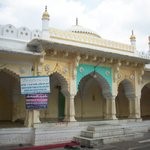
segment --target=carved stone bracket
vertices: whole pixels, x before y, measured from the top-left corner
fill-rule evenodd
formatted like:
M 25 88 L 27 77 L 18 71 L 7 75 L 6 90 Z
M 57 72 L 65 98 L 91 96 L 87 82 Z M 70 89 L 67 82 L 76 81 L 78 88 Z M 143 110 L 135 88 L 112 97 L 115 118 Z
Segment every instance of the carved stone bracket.
M 46 53 L 44 52 L 46 51 L 42 51 L 39 59 L 39 63 L 42 64 L 44 63 L 44 58 Z
M 142 83 L 142 79 L 144 78 L 142 78 L 144 74 L 144 68 L 141 68 L 139 71 L 138 82 L 139 84 Z
M 37 69 L 37 74 L 40 75 L 42 73 L 44 60 L 45 54 L 46 54 L 45 51 L 42 51 L 39 59 L 38 69 L 37 67 L 38 71 Z
M 81 58 L 80 55 L 77 55 L 74 60 L 73 66 L 72 69 L 72 75 L 73 79 L 75 79 L 77 72 L 77 68 L 79 64 Z
M 120 66 L 122 65 L 120 61 L 119 60 L 117 64 L 115 64 L 114 69 L 114 76 L 113 77 L 115 83 L 118 78 L 118 74 L 120 70 Z

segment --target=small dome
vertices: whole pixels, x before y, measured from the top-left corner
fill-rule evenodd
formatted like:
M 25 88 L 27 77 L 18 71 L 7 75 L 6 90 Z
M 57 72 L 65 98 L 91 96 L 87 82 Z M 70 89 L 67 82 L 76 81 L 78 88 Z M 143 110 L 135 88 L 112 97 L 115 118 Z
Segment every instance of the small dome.
M 42 20 L 49 20 L 49 15 L 47 11 L 47 6 L 45 6 L 45 11 L 42 16 Z
M 76 17 L 76 25 L 74 25 L 69 29 L 67 30 L 71 32 L 85 34 L 90 35 L 95 37 L 99 37 L 100 39 L 100 36 L 98 34 L 91 30 L 87 28 L 81 27 L 83 26 L 78 25 L 78 20 Z

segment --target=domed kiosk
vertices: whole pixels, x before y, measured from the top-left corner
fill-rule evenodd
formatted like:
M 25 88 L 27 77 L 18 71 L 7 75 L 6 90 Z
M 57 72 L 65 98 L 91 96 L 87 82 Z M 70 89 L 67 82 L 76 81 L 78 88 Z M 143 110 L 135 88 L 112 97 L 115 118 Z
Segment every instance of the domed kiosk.
M 90 29 L 83 27 L 79 25 L 78 24 L 78 18 L 76 18 L 76 25 L 74 25 L 69 29 L 68 30 L 68 31 L 76 33 L 85 34 L 95 37 L 101 38 L 98 34 Z

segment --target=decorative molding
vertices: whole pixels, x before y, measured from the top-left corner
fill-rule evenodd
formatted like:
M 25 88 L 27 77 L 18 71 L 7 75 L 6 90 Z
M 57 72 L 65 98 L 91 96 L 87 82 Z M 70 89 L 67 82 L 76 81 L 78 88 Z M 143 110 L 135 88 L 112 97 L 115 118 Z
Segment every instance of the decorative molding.
M 114 82 L 116 82 L 118 78 L 118 74 L 120 69 L 120 66 L 117 64 L 115 64 L 113 68 L 113 78 Z
M 70 56 L 69 55 L 69 53 L 68 52 L 64 52 L 63 56 L 66 57 Z
M 86 54 L 83 58 L 84 60 L 88 60 L 89 56 L 87 55 Z
M 134 46 L 121 43 L 107 40 L 97 37 L 92 36 L 85 34 L 78 34 L 67 31 L 65 31 L 57 29 L 52 28 L 49 30 L 51 37 L 51 38 L 58 39 L 60 39 L 68 41 L 72 41 L 80 43 L 84 43 L 89 45 L 93 45 L 96 46 L 109 48 L 121 51 L 131 52 L 133 53 L 135 49 L 135 47 Z
M 105 72 L 106 76 L 110 76 L 111 75 L 110 71 L 107 71 Z
M 138 72 L 139 72 L 138 77 L 138 82 L 140 85 L 143 81 L 144 70 L 143 66 L 142 68 L 140 68 Z
M 51 52 L 52 57 L 53 56 L 56 56 L 57 55 L 57 51 L 55 50 Z
M 46 64 L 44 67 L 45 71 L 49 73 L 50 71 L 51 73 L 51 69 L 49 64 Z
M 111 59 L 108 59 L 108 63 L 112 64 L 113 62 L 113 58 L 109 58 Z
M 136 79 L 135 78 L 134 74 L 131 74 L 129 78 L 132 80 Z
M 103 63 L 107 60 L 105 59 L 107 58 L 103 57 L 99 60 Z
M 97 57 L 95 55 L 92 59 L 92 61 L 96 61 L 97 59 Z
M 72 68 L 72 78 L 75 79 L 77 74 L 77 68 L 81 59 L 81 57 L 82 56 L 78 55 L 74 58 L 74 61 L 72 65 L 73 65 Z
M 128 68 L 127 70 L 126 67 L 124 68 L 120 68 L 118 73 L 117 74 L 117 81 L 116 79 L 118 87 L 120 83 L 120 82 L 127 79 L 128 80 L 134 85 L 135 88 L 135 71 L 132 69 Z
M 80 73 L 83 73 L 84 72 L 84 68 L 82 67 L 79 68 Z

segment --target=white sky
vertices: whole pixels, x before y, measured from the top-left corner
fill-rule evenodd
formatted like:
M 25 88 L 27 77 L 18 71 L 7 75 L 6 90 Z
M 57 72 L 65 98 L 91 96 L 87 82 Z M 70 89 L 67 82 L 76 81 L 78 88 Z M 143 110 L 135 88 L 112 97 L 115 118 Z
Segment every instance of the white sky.
M 115 41 L 126 43 L 130 44 L 129 38 L 131 34 L 131 30 L 133 29 L 137 39 L 137 50 L 148 51 L 148 40 L 150 25 L 150 0 L 0 0 L 0 24 L 4 25 L 7 24 L 12 24 L 17 27 L 25 26 L 31 29 L 41 29 L 41 17 L 44 10 L 45 5 L 49 6 L 48 7 L 48 11 L 50 15 L 50 27 L 60 28 L 61 29 L 65 29 L 69 28 L 73 25 L 75 25 L 75 18 L 78 17 L 79 19 L 79 25 L 89 28 L 97 33 L 103 38 Z

